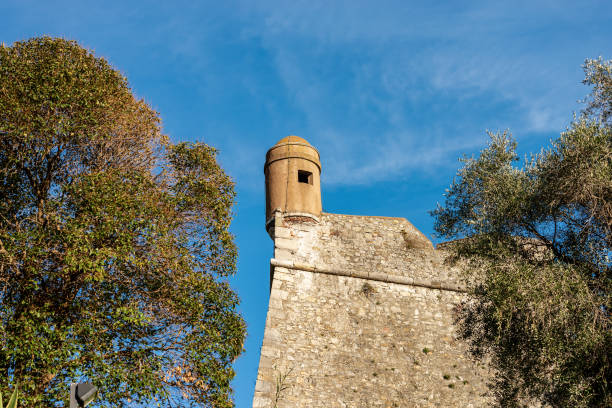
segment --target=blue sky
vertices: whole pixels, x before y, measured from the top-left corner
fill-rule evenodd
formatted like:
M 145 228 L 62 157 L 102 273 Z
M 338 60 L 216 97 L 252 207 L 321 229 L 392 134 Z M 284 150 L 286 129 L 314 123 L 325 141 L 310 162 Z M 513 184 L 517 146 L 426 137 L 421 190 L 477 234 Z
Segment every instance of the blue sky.
M 303 136 L 319 149 L 323 168 L 322 180 L 323 208 L 329 212 L 406 217 L 428 236 L 432 236 L 432 221 L 427 212 L 440 202 L 458 167 L 458 156 L 475 154 L 487 143 L 486 130 L 511 130 L 522 153 L 539 150 L 566 127 L 589 89 L 582 85 L 582 62 L 588 57 L 612 58 L 612 2 L 608 1 L 358 1 L 162 1 L 60 1 L 0 0 L 0 40 L 7 44 L 41 34 L 73 39 L 106 59 L 126 75 L 135 93 L 160 112 L 166 133 L 175 141 L 200 140 L 219 148 L 221 164 L 236 181 L 238 195 L 233 226 L 240 252 L 238 272 L 232 284 L 242 299 L 241 311 L 247 322 L 249 334 L 243 356 L 236 362 L 235 397 L 237 408 L 250 407 L 267 309 L 272 242 L 264 231 L 264 189 L 263 166 L 266 149 L 288 134 Z

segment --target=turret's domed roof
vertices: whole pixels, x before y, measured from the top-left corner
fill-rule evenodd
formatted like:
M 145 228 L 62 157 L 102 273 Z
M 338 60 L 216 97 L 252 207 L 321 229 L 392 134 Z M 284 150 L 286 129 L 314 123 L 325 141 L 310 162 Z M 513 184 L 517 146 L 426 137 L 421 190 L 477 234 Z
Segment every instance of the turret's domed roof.
M 305 144 L 310 146 L 310 144 L 304 139 L 298 136 L 292 135 L 285 137 L 280 140 L 276 143 L 276 145 L 280 145 L 288 143 L 300 143 Z

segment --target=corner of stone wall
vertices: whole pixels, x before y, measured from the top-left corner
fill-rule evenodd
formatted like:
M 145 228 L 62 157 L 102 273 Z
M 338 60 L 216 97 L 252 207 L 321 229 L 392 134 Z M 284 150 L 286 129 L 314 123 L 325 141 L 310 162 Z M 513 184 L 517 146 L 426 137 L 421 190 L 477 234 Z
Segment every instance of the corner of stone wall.
M 271 235 L 274 241 L 274 259 L 281 261 L 304 261 L 304 256 L 309 257 L 313 252 L 312 244 L 317 241 L 318 233 L 320 225 L 320 218 L 313 215 L 298 213 L 285 213 L 278 211 L 275 215 L 274 225 Z
M 263 340 L 253 401 L 253 408 L 269 408 L 273 407 L 277 377 L 282 360 L 280 351 L 283 347 L 279 324 L 285 320 L 284 303 L 288 299 L 287 282 L 291 280 L 291 270 L 281 267 L 271 265 L 271 270 L 277 269 L 277 277 L 271 281 L 271 290 L 267 316 Z
M 409 221 L 405 218 L 402 218 L 402 222 L 403 226 L 401 233 L 407 248 L 412 249 L 422 249 L 433 250 L 434 246 L 432 242 L 419 230 Z
M 299 240 L 294 239 L 290 228 L 285 224 L 283 215 L 280 211 L 275 214 L 275 224 L 273 232 L 274 248 L 274 258 L 280 260 L 291 260 L 298 248 Z

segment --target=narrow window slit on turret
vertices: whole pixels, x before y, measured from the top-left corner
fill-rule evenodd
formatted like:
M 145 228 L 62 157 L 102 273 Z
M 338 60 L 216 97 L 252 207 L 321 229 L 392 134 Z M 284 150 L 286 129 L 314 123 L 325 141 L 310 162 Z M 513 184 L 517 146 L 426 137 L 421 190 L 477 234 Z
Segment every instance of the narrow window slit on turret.
M 298 170 L 298 182 L 300 183 L 313 184 L 312 179 L 312 172 L 307 171 L 303 170 Z

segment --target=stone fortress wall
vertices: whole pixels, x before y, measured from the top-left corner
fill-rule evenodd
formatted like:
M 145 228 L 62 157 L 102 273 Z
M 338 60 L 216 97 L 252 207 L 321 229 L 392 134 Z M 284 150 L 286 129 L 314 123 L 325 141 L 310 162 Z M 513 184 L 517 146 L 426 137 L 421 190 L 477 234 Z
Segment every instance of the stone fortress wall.
M 484 407 L 490 402 L 485 396 L 488 369 L 469 359 L 465 345 L 455 339 L 454 308 L 465 296 L 460 280 L 460 271 L 445 264 L 443 251 L 435 250 L 431 242 L 409 222 L 402 218 L 344 215 L 321 212 L 320 178 L 321 166 L 318 151 L 302 138 L 290 136 L 280 140 L 268 153 L 264 170 L 266 177 L 266 227 L 274 243 L 274 255 L 270 263 L 270 300 L 253 403 L 254 408 Z
M 464 295 L 458 282 L 458 272 L 444 264 L 444 253 L 433 249 L 431 242 L 403 218 L 353 216 L 322 213 L 317 221 L 308 218 L 287 216 L 277 211 L 269 231 L 274 240 L 274 257 L 271 263 L 272 285 L 253 408 L 326 407 L 482 407 L 488 403 L 484 397 L 486 369 L 467 358 L 465 346 L 456 340 L 453 322 L 453 308 Z

